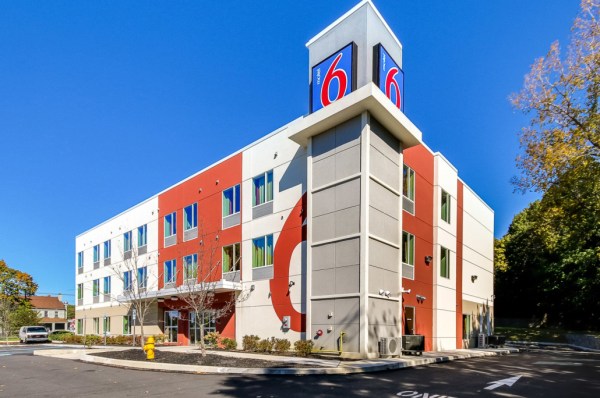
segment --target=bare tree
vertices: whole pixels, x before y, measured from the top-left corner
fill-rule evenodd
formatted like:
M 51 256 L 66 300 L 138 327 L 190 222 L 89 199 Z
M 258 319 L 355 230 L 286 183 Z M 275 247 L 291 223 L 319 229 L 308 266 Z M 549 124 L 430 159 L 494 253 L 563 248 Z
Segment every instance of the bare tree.
M 232 292 L 228 294 L 222 293 L 221 299 L 217 301 L 217 288 L 220 281 L 220 269 L 222 265 L 219 256 L 221 248 L 218 244 L 219 235 L 217 233 L 213 235 L 201 234 L 200 249 L 198 253 L 186 257 L 183 266 L 183 282 L 177 289 L 179 298 L 183 301 L 188 312 L 194 314 L 195 322 L 200 322 L 204 313 L 210 313 L 215 322 L 231 313 L 236 303 L 236 293 Z M 206 356 L 206 348 L 204 340 L 204 328 L 201 324 L 199 337 L 202 356 Z M 231 256 L 230 268 L 237 271 L 241 262 L 241 255 L 237 259 Z
M 151 289 L 149 285 L 150 276 L 149 264 L 152 255 L 140 254 L 138 248 L 131 245 L 130 250 L 122 252 L 123 262 L 117 263 L 111 266 L 115 276 L 123 283 L 123 291 L 122 296 L 117 297 L 119 304 L 128 308 L 128 313 L 132 314 L 135 312 L 135 318 L 139 322 L 140 330 L 140 346 L 143 347 L 144 343 L 144 326 L 151 309 L 156 305 L 157 301 L 156 296 L 150 294 Z M 135 328 L 135 320 L 129 327 Z M 133 343 L 135 346 L 135 337 Z

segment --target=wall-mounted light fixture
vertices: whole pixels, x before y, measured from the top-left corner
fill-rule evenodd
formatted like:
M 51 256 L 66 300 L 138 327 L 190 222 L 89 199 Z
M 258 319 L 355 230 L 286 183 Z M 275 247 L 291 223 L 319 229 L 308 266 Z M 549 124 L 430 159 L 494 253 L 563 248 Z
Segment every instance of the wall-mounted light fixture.
M 411 293 L 411 289 L 406 290 L 403 288 L 402 287 L 400 293 L 403 294 L 409 294 Z
M 274 159 L 277 158 L 278 154 L 278 152 L 275 152 L 274 155 Z
M 294 281 L 290 281 L 288 285 L 288 287 L 291 287 L 295 285 L 295 282 Z
M 433 258 L 431 257 L 433 256 L 425 256 L 425 262 L 428 266 L 431 263 Z
M 478 276 L 476 275 L 472 275 L 471 278 L 472 283 L 474 283 L 478 278 Z
M 387 289 L 384 293 L 385 297 L 389 298 L 391 294 L 392 293 L 388 290 Z
M 417 302 L 422 303 L 426 300 L 426 297 L 421 295 L 416 295 Z
M 255 285 L 254 284 L 250 286 L 250 291 L 254 291 L 255 289 Z
M 216 185 L 220 184 L 219 183 L 219 179 L 216 180 Z

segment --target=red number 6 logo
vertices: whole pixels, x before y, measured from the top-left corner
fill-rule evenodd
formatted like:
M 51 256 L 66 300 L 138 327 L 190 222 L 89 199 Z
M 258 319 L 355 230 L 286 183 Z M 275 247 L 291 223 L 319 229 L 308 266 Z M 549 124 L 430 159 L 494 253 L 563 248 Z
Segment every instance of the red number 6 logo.
M 396 66 L 389 69 L 386 77 L 385 86 L 385 93 L 388 98 L 392 101 L 392 90 L 394 90 L 395 98 L 395 104 L 397 108 L 401 109 L 401 101 L 400 90 L 399 85 L 396 79 L 396 75 L 398 74 L 399 70 Z
M 336 69 L 337 66 L 343 54 L 340 53 L 335 59 L 332 63 L 327 72 L 324 78 L 323 83 L 321 90 L 321 102 L 324 107 L 339 99 L 343 97 L 346 91 L 348 81 L 346 73 L 343 69 Z M 330 87 L 333 79 L 338 79 L 338 91 L 335 97 L 331 100 L 329 96 Z

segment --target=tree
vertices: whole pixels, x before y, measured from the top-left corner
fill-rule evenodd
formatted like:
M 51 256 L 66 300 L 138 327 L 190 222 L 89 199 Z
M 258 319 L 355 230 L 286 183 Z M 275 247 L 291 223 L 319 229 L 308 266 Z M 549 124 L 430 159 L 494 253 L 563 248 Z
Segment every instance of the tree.
M 574 22 L 571 41 L 565 59 L 561 59 L 559 43 L 554 42 L 546 56 L 537 59 L 525 79 L 524 86 L 520 92 L 511 96 L 511 102 L 518 109 L 532 116 L 529 127 L 522 129 L 520 137 L 521 147 L 524 153 L 517 157 L 517 164 L 522 173 L 522 177 L 512 180 L 518 189 L 545 192 L 559 180 L 561 175 L 568 171 L 579 170 L 587 163 L 600 161 L 600 116 L 598 110 L 600 98 L 600 38 L 599 5 L 592 0 L 581 0 L 581 12 Z
M 34 295 L 38 288 L 37 284 L 33 282 L 33 278 L 27 273 L 8 267 L 5 261 L 0 259 L 0 329 L 7 339 L 10 331 L 10 314 L 21 304 L 28 301 L 28 297 Z
M 23 326 L 36 325 L 40 324 L 41 318 L 38 312 L 32 309 L 30 303 L 21 303 L 10 315 L 10 323 L 11 331 L 13 334 L 18 332 L 19 328 Z
M 150 256 L 140 255 L 137 247 L 132 247 L 129 251 L 122 253 L 124 261 L 111 266 L 115 276 L 123 283 L 123 295 L 117 298 L 121 305 L 126 306 L 132 315 L 135 310 L 135 317 L 140 326 L 140 345 L 143 349 L 144 343 L 144 327 L 151 309 L 155 307 L 158 298 L 148 293 L 151 291 L 149 271 Z M 135 328 L 135 324 L 130 326 Z
M 217 301 L 217 285 L 219 281 L 221 262 L 217 260 L 220 256 L 216 255 L 219 249 L 218 243 L 218 233 L 210 236 L 201 232 L 204 230 L 200 227 L 201 235 L 201 249 L 197 255 L 188 256 L 188 261 L 183 263 L 183 283 L 177 288 L 178 296 L 184 303 L 189 312 L 194 314 L 194 320 L 198 323 L 204 313 L 210 313 L 215 322 L 231 313 L 236 301 L 236 293 L 231 293 L 226 297 L 222 295 L 223 299 Z M 206 356 L 206 348 L 204 338 L 204 328 L 200 326 L 200 345 L 202 356 Z M 236 260 L 232 255 L 231 260 L 236 262 L 231 264 L 231 269 L 238 269 L 241 261 L 241 255 Z

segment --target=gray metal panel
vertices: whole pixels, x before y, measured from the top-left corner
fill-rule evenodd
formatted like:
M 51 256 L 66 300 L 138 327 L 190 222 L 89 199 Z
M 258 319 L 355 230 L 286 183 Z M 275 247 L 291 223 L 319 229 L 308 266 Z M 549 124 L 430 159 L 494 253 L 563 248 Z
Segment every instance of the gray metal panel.
M 100 267 L 100 262 L 98 261 L 99 262 L 94 262 L 93 265 L 93 269 L 99 269 Z
M 334 243 L 335 247 L 335 267 L 341 267 L 351 265 L 356 265 L 360 263 L 360 238 L 354 238 L 341 241 Z
M 266 266 L 264 267 L 252 268 L 252 280 L 259 280 L 272 279 L 273 277 L 273 266 Z
M 78 274 L 82 274 L 83 272 L 83 267 L 78 267 Z
M 402 265 L 402 277 L 408 279 L 414 280 L 414 266 L 404 263 Z
M 175 234 L 168 237 L 165 237 L 164 242 L 164 247 L 167 247 L 176 244 L 177 240 L 177 235 Z
M 331 157 L 324 158 L 318 161 L 313 162 L 313 187 L 319 187 L 332 183 L 335 179 L 335 156 L 329 156 Z
M 380 152 L 370 147 L 370 173 L 398 192 L 400 189 L 400 167 Z
M 360 172 L 360 146 L 354 146 L 335 154 L 335 179 L 337 180 L 345 178 Z
M 400 325 L 401 323 L 400 303 L 397 301 L 373 298 L 369 298 L 369 304 L 368 323 L 372 325 L 384 325 L 393 326 Z M 385 335 L 380 337 L 386 337 Z
M 399 245 L 399 233 L 398 220 L 395 219 L 387 215 L 372 207 L 369 207 L 369 230 L 373 235 Z
M 413 201 L 404 196 L 402 197 L 403 203 L 403 209 L 407 211 L 412 214 L 415 214 L 415 205 Z
M 147 252 L 147 245 L 143 245 L 145 246 L 138 247 L 138 255 L 146 254 Z
M 361 122 L 361 117 L 359 116 L 346 121 L 335 127 L 335 152 L 338 153 L 345 150 L 349 148 L 360 144 Z
M 105 302 L 109 302 L 111 301 L 111 297 L 110 294 L 104 294 L 103 297 L 103 301 Z
M 360 206 L 356 206 L 350 208 L 338 211 L 335 214 L 335 236 L 338 237 L 354 234 L 359 232 L 360 228 Z
M 360 178 L 355 179 L 351 180 L 335 186 L 334 188 L 335 192 L 335 210 L 345 209 L 351 207 L 360 205 Z M 314 205 L 314 199 L 313 201 L 313 207 Z
M 252 213 L 253 219 L 259 218 L 273 213 L 273 201 L 272 201 L 256 206 L 252 208 Z
M 100 296 L 93 296 L 93 302 L 94 304 L 99 303 Z
M 198 229 L 196 228 L 191 228 L 193 229 L 185 230 L 184 231 L 184 241 L 188 241 L 197 238 L 198 234 Z
M 83 299 L 77 299 L 77 306 L 82 306 L 83 304 Z
M 371 238 L 369 242 L 370 247 L 369 254 L 369 264 L 372 266 L 377 267 L 398 273 L 400 266 L 400 251 L 399 249 Z
M 344 298 L 336 299 L 334 303 L 334 315 L 336 324 L 360 323 L 359 314 L 359 297 L 354 298 Z
M 333 212 L 335 209 L 335 204 L 336 192 L 335 187 L 331 187 L 317 192 L 313 194 L 313 204 L 312 211 L 313 217 L 315 217 Z
M 313 162 L 316 162 L 334 154 L 335 152 L 335 128 L 334 128 L 320 134 L 312 138 L 312 152 Z
M 312 228 L 313 232 L 313 242 L 318 242 L 324 240 L 333 239 L 335 236 L 335 213 L 330 213 L 324 215 L 313 218 L 313 224 Z
M 391 296 L 398 296 L 400 289 L 399 277 L 398 272 L 389 271 L 387 269 L 370 266 L 369 269 L 369 285 L 368 289 L 369 293 L 374 294 L 379 294 L 380 289 L 381 290 L 390 292 Z
M 371 180 L 370 189 L 370 205 L 380 211 L 397 220 L 400 218 L 399 211 L 400 200 L 398 195 L 387 189 L 375 181 Z
M 381 124 L 371 117 L 370 120 L 371 133 L 370 138 L 370 143 L 372 147 L 380 152 L 398 166 L 400 165 L 400 158 L 401 148 L 399 140 L 389 133 Z
M 335 293 L 335 279 L 336 269 L 324 269 L 322 270 L 314 270 L 312 274 L 312 295 L 318 296 L 323 295 L 330 295 Z
M 312 248 L 312 267 L 313 271 L 332 268 L 335 266 L 336 256 L 336 250 L 335 243 L 330 243 L 322 245 L 316 246 Z
M 175 282 L 168 282 L 170 283 L 165 283 L 164 285 L 164 289 L 173 288 L 175 288 Z
M 228 280 L 226 281 L 239 282 L 240 280 L 240 271 L 235 271 L 231 272 L 223 273 L 223 279 Z
M 349 266 L 335 268 L 335 294 L 358 293 L 360 290 L 360 268 L 358 264 Z M 327 282 L 331 283 L 330 281 Z
M 126 260 L 131 259 L 132 255 L 132 254 L 131 250 L 124 252 L 124 260 Z
M 106 258 L 108 259 L 104 259 L 104 266 L 107 266 L 111 264 L 111 258 Z
M 223 218 L 223 229 L 229 228 L 236 225 L 239 225 L 241 221 L 240 212 L 227 216 Z

